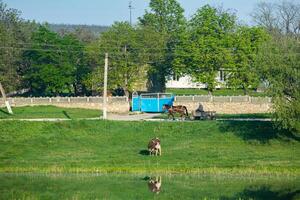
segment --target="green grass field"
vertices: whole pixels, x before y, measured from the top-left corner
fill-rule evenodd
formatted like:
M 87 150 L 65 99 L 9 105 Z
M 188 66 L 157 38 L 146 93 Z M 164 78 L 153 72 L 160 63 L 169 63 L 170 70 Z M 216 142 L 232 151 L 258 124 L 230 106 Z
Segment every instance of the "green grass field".
M 17 119 L 23 119 L 42 118 L 62 118 L 69 119 L 88 118 L 92 118 L 99 117 L 101 111 L 95 110 L 84 109 L 72 108 L 61 108 L 53 106 L 27 106 L 25 107 L 14 107 L 13 109 L 14 115 L 12 115 L 8 114 L 6 108 L 0 108 L 0 119 L 6 119 L 10 118 Z
M 208 95 L 208 91 L 205 89 L 167 89 L 166 92 L 168 93 L 172 93 L 176 95 Z M 237 96 L 244 95 L 244 91 L 240 89 L 236 90 L 230 89 L 216 89 L 213 93 L 214 96 Z M 268 95 L 265 93 L 259 93 L 253 90 L 249 90 L 249 96 L 254 96 L 256 97 L 261 96 L 263 97 Z
M 231 121 L 225 122 L 210 121 L 190 122 L 128 122 L 106 121 L 92 121 L 77 120 L 62 122 L 34 122 L 4 121 L 0 122 L 0 172 L 36 172 L 41 173 L 45 172 L 62 173 L 69 172 L 92 173 L 96 172 L 111 173 L 117 172 L 121 173 L 156 173 L 160 174 L 178 173 L 233 174 L 242 175 L 299 176 L 300 156 L 300 147 L 299 138 L 288 134 L 280 133 L 273 129 L 271 122 L 235 122 Z M 151 157 L 147 155 L 147 142 L 154 137 L 159 137 L 162 142 L 162 157 Z

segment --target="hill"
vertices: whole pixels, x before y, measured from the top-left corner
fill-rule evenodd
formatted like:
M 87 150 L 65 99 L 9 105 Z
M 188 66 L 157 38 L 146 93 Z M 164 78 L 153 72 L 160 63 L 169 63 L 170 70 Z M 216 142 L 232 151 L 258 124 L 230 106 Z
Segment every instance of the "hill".
M 90 25 L 86 25 L 62 24 L 49 24 L 49 27 L 52 31 L 59 32 L 63 31 L 72 32 L 76 31 L 78 29 L 82 29 L 89 32 L 93 33 L 96 37 L 97 36 L 101 33 L 106 31 L 109 27 L 108 26 Z

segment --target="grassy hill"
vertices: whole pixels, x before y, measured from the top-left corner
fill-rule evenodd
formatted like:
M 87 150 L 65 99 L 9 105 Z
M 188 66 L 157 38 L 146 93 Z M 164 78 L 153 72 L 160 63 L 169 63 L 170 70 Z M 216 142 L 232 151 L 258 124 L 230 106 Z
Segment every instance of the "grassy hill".
M 106 121 L 81 121 L 53 122 L 40 122 L 0 121 L 0 172 L 52 172 L 56 173 L 71 172 L 102 172 L 109 173 L 113 172 L 134 173 L 156 173 L 160 174 L 181 173 L 194 173 L 242 175 L 299 176 L 300 154 L 300 147 L 299 138 L 284 133 L 280 133 L 273 129 L 271 122 L 222 122 L 212 121 L 163 123 L 159 122 L 128 122 Z M 159 137 L 162 142 L 162 157 L 151 157 L 147 155 L 147 142 L 154 137 Z

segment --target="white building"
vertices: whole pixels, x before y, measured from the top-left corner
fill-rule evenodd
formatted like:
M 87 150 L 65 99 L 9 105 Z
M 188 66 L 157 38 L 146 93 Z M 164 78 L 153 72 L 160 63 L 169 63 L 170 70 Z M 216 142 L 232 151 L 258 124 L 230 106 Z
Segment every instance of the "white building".
M 199 82 L 195 82 L 193 81 L 191 76 L 187 76 L 179 77 L 173 76 L 167 78 L 166 88 L 180 88 L 184 89 L 191 88 L 196 88 L 198 89 L 203 88 L 207 88 L 207 85 Z M 217 87 L 218 88 L 224 87 L 225 85 L 226 76 L 224 71 L 219 71 L 216 77 L 216 81 L 220 83 Z

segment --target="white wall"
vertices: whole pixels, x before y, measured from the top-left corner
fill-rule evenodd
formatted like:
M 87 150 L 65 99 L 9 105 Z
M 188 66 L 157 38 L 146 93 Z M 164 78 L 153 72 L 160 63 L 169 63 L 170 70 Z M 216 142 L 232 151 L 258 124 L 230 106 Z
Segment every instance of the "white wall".
M 166 85 L 166 88 L 197 88 L 197 89 L 201 88 L 205 88 L 207 87 L 206 84 L 201 83 L 197 82 L 193 82 L 191 77 L 189 76 L 183 76 L 185 77 L 181 77 L 177 80 L 174 80 L 173 77 L 168 77 Z M 220 82 L 221 84 L 216 87 L 217 88 L 225 87 L 221 85 L 224 83 L 225 83 L 220 77 L 220 73 L 219 71 L 216 77 L 216 81 Z

